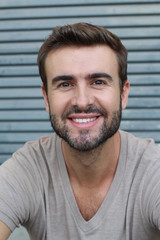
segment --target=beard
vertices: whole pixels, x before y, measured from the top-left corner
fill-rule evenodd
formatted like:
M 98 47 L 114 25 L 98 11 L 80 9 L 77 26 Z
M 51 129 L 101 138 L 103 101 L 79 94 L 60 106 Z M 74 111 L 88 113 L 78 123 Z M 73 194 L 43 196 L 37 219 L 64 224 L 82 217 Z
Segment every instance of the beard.
M 67 142 L 72 148 L 77 150 L 81 152 L 88 151 L 90 151 L 98 147 L 103 144 L 117 132 L 119 128 L 122 114 L 121 99 L 120 100 L 120 105 L 118 110 L 113 112 L 112 115 L 111 121 L 109 123 L 108 114 L 104 109 L 96 107 L 97 106 L 92 105 L 88 107 L 85 111 L 81 111 L 78 107 L 73 107 L 65 111 L 62 116 L 60 122 L 57 116 L 49 111 L 51 125 L 56 134 Z M 100 114 L 104 117 L 104 121 L 99 131 L 97 131 L 97 135 L 95 136 L 91 136 L 90 131 L 89 129 L 83 130 L 79 130 L 79 136 L 77 137 L 73 137 L 72 135 L 72 131 L 66 124 L 66 120 L 67 116 L 74 113 L 96 113 Z

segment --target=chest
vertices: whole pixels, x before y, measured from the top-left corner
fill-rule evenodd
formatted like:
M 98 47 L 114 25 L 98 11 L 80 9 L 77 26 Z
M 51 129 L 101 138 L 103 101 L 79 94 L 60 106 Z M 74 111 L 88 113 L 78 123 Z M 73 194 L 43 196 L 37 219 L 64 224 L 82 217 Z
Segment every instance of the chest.
M 82 193 L 78 193 L 76 192 L 74 193 L 77 204 L 77 205 L 82 216 L 86 221 L 89 221 L 97 212 L 101 206 L 104 200 L 106 193 L 104 193 L 97 191 L 86 191 Z

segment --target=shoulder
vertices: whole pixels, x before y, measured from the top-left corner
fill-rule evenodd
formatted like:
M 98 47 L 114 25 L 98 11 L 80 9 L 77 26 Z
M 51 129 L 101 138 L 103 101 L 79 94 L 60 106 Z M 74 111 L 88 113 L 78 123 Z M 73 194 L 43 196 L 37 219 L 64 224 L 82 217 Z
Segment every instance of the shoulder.
M 122 142 L 122 144 L 125 144 L 126 150 L 129 157 L 133 156 L 134 160 L 135 159 L 137 158 L 142 160 L 143 159 L 146 161 L 155 161 L 159 159 L 160 161 L 160 146 L 159 146 L 155 143 L 153 139 L 149 138 L 141 138 L 137 137 L 130 133 L 124 131 L 120 131 Z
M 50 151 L 51 148 L 53 148 L 56 141 L 56 134 L 54 134 L 47 136 L 43 136 L 38 139 L 39 140 L 30 141 L 26 142 L 23 147 L 18 150 L 15 154 L 23 152 L 23 153 L 27 152 L 27 153 L 29 152 L 30 154 L 34 152 L 45 152 Z
M 49 161 L 50 153 L 51 151 L 52 153 L 56 151 L 56 146 L 55 148 L 57 135 L 53 134 L 49 136 L 44 136 L 34 141 L 28 141 L 23 147 L 18 150 L 12 155 L 12 159 L 16 159 L 22 161 L 32 162 L 32 163 L 38 160 L 38 161 L 48 159 Z
M 54 133 L 50 136 L 46 136 L 39 139 L 35 141 L 31 141 L 27 142 L 24 146 L 14 153 L 11 158 L 1 165 L 0 168 L 1 175 L 6 175 L 7 173 L 11 175 L 18 176 L 16 177 L 23 178 L 28 177 L 28 179 L 32 176 L 33 178 L 38 177 L 37 178 L 41 177 L 42 173 L 46 173 L 50 167 L 50 166 L 52 162 L 52 166 L 56 160 L 56 145 L 57 137 Z
M 150 182 L 150 178 L 149 173 L 154 174 L 153 172 L 156 165 L 157 170 L 155 171 L 159 171 L 159 175 L 160 173 L 160 147 L 151 139 L 143 139 L 136 137 L 133 135 L 129 133 L 122 131 L 120 132 L 121 136 L 121 141 L 122 155 L 121 159 L 126 159 L 126 171 L 128 175 L 129 176 L 135 180 L 138 179 L 139 183 L 142 182 L 143 177 L 147 183 L 147 178 Z

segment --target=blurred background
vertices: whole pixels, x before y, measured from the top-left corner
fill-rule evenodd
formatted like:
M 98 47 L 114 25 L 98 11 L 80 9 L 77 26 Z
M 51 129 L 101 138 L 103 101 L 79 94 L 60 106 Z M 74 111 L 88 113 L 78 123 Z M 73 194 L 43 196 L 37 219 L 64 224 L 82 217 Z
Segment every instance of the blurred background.
M 128 50 L 128 77 L 130 81 L 131 87 L 128 105 L 127 109 L 123 113 L 123 117 L 121 125 L 121 129 L 131 132 L 140 137 L 147 137 L 152 138 L 160 145 L 160 0 L 150 0 L 146 1 L 142 0 L 71 0 L 0 0 L 0 163 L 2 163 L 11 156 L 11 154 L 23 145 L 26 141 L 36 139 L 43 135 L 51 134 L 52 130 L 50 126 L 48 114 L 45 112 L 45 108 L 41 92 L 41 83 L 36 62 L 38 50 L 42 43 L 55 26 L 71 23 L 80 22 L 86 22 L 103 26 L 119 36 Z M 23 236 L 15 235 L 17 237 L 9 239 L 28 239 Z M 16 230 L 16 234 L 21 234 L 21 229 L 19 233 Z

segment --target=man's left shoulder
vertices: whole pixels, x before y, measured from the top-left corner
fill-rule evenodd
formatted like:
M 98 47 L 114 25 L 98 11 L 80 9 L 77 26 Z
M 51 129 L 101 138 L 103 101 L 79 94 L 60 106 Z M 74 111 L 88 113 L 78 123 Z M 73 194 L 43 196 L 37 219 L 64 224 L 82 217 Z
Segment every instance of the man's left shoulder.
M 160 146 L 157 144 L 156 144 L 154 140 L 150 138 L 141 138 L 136 136 L 131 133 L 123 131 L 121 131 L 121 136 L 122 134 L 124 139 L 125 138 L 126 139 L 125 143 L 127 146 L 128 153 L 130 156 L 134 156 L 134 158 L 139 157 L 137 158 L 145 159 L 147 162 L 147 158 L 150 161 L 155 160 L 159 160 L 160 162 Z

